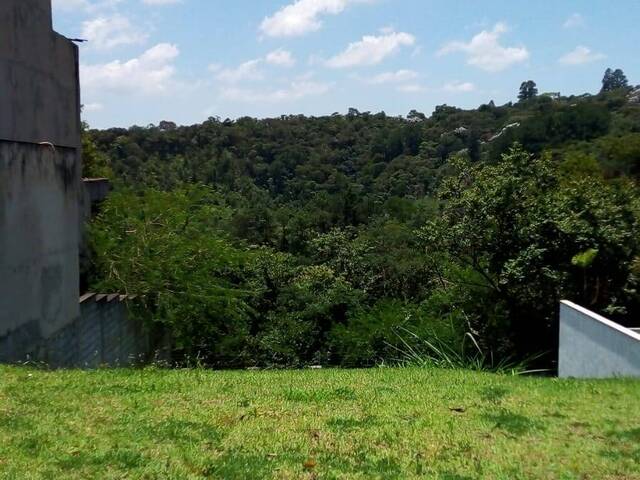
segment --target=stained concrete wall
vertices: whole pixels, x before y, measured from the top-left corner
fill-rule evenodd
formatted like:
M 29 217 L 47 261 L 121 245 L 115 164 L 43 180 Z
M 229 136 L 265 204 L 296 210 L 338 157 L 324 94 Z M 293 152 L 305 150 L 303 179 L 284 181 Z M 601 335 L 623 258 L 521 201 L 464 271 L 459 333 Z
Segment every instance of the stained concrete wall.
M 141 322 L 129 314 L 129 299 L 123 295 L 86 294 L 80 300 L 80 318 L 60 330 L 47 342 L 45 350 L 39 356 L 51 365 L 90 368 L 101 366 L 122 366 L 147 363 L 149 360 L 166 358 L 164 338 L 158 335 L 158 331 L 149 329 Z
M 77 320 L 80 314 L 78 303 L 79 289 L 78 254 L 79 230 L 79 201 L 81 197 L 78 56 L 76 45 L 52 31 L 50 0 L 0 0 L 0 361 L 19 361 L 41 350 L 41 346 L 63 327 Z
M 127 365 L 145 362 L 147 353 L 151 350 L 151 341 L 144 325 L 129 318 L 127 303 L 117 295 L 92 295 L 87 298 L 81 299 L 81 315 L 80 320 L 69 327 L 65 333 L 71 334 L 72 339 L 65 339 L 63 343 L 71 354 L 66 360 L 66 364 L 90 367 L 96 367 L 100 365 Z M 74 348 L 68 348 L 70 344 Z
M 51 0 L 0 0 L 0 140 L 34 143 L 47 142 L 55 145 L 76 148 L 80 146 L 80 100 L 78 82 L 78 49 L 74 44 L 52 30 L 51 17 Z
M 640 335 L 584 308 L 567 301 L 562 301 L 560 308 L 559 369 L 559 377 L 588 378 L 633 377 L 640 377 Z
M 79 317 L 78 226 L 78 203 L 79 165 L 76 151 L 72 149 L 55 148 L 37 145 L 0 142 L 0 362 L 20 358 L 34 349 L 37 344 L 63 326 Z
M 76 304 L 79 305 L 80 315 L 71 322 L 64 325 L 49 336 L 33 345 L 28 355 L 22 361 L 30 361 L 41 362 L 53 367 L 94 368 L 104 366 L 128 366 L 148 363 L 152 361 L 167 362 L 170 358 L 170 340 L 159 328 L 150 329 L 130 314 L 128 298 L 121 295 L 87 294 L 79 299 L 75 298 Z
M 0 362 L 21 362 L 26 360 L 45 362 L 54 367 L 94 367 L 100 365 L 121 365 L 148 360 L 156 349 L 166 352 L 169 343 L 130 316 L 126 304 L 120 295 L 88 295 L 79 300 L 79 249 L 83 222 L 90 213 L 92 203 L 104 198 L 109 187 L 104 180 L 89 181 L 86 191 L 80 177 L 80 110 L 77 46 L 51 30 L 51 0 L 0 0 Z

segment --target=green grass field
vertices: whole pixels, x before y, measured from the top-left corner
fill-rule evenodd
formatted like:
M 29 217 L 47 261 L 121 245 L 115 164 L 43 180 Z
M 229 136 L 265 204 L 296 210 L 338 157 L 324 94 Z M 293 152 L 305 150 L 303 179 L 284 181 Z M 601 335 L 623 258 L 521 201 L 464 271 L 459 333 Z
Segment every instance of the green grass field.
M 213 372 L 202 370 L 155 370 L 44 371 L 25 368 L 0 367 L 0 478 L 103 479 L 195 479 L 206 478 L 229 479 L 400 479 L 411 478 L 458 479 L 640 479 L 640 382 L 627 380 L 595 381 L 567 381 L 434 369 L 401 369 Z

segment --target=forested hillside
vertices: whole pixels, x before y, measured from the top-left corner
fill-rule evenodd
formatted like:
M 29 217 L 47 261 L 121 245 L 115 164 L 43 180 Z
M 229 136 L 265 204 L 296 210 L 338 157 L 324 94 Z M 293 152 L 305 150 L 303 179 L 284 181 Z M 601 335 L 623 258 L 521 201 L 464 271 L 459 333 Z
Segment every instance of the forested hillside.
M 535 84 L 523 83 L 519 102 L 500 106 L 489 103 L 468 111 L 442 104 L 431 115 L 413 111 L 404 118 L 350 109 L 346 115 L 225 120 L 211 118 L 202 124 L 182 127 L 166 121 L 156 126 L 85 131 L 85 176 L 110 176 L 116 189 L 91 228 L 93 262 L 87 272 L 95 289 L 135 293 L 145 299 L 140 314 L 170 327 L 178 344 L 177 358 L 183 354 L 216 366 L 331 364 L 353 366 L 395 361 L 418 353 L 442 359 L 443 355 L 489 368 L 506 361 L 543 353 L 545 365 L 553 365 L 559 299 L 567 298 L 625 322 L 639 314 L 637 286 L 640 274 L 640 198 L 637 183 L 640 173 L 640 92 L 606 78 L 601 94 L 566 97 L 536 93 Z

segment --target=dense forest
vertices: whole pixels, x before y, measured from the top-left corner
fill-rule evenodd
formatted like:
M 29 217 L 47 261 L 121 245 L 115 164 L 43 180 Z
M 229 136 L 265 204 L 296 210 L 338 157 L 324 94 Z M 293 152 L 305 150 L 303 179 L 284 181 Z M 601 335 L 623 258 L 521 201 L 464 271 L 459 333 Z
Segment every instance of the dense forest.
M 624 323 L 640 314 L 640 190 L 640 90 L 629 87 L 623 72 L 607 70 L 600 94 L 564 97 L 559 94 L 539 94 L 534 81 L 523 82 L 517 102 L 499 106 L 491 102 L 469 111 L 442 104 L 430 115 L 412 110 L 405 118 L 355 110 L 324 117 L 287 116 L 267 119 L 210 119 L 199 125 L 179 126 L 167 121 L 145 127 L 84 131 L 84 176 L 109 176 L 115 189 L 90 228 L 92 261 L 83 267 L 92 289 L 137 294 L 142 301 L 137 313 L 170 329 L 176 344 L 176 358 L 193 358 L 216 367 L 332 365 L 367 366 L 398 361 L 418 354 L 464 359 L 484 368 L 537 356 L 539 363 L 552 367 L 557 339 L 558 300 L 569 299 Z

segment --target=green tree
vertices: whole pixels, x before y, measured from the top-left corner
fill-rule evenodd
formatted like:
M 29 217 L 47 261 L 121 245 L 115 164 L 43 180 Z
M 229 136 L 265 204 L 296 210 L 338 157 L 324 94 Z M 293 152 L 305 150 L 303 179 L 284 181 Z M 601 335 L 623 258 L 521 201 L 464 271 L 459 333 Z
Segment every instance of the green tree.
M 473 165 L 460 161 L 456 164 L 458 173 L 446 181 L 439 194 L 444 206 L 441 218 L 428 223 L 420 232 L 428 252 L 458 266 L 449 280 L 475 292 L 475 301 L 470 305 L 479 320 L 475 327 L 489 338 L 497 338 L 499 344 L 511 340 L 521 354 L 538 350 L 554 350 L 558 303 L 564 297 L 598 310 L 612 308 L 626 296 L 624 288 L 629 278 L 629 264 L 638 251 L 637 193 L 629 183 L 609 183 L 595 176 L 560 177 L 556 163 L 546 156 L 533 157 L 517 145 L 495 165 Z M 591 250 L 598 251 L 588 265 L 576 264 L 575 260 Z
M 251 314 L 250 293 L 246 286 L 245 266 L 251 255 L 234 246 L 220 227 L 229 221 L 229 210 L 224 207 L 219 196 L 209 188 L 194 186 L 168 193 L 148 189 L 142 196 L 124 191 L 112 194 L 106 202 L 97 220 L 90 228 L 95 267 L 99 278 L 93 285 L 96 291 L 119 292 L 138 296 L 144 304 L 145 317 L 149 320 L 165 324 L 171 331 L 178 349 L 190 355 L 202 354 L 206 359 L 229 358 L 238 354 L 248 334 Z
M 628 87 L 628 81 L 626 76 L 621 69 L 612 70 L 611 68 L 607 68 L 604 74 L 602 81 L 602 87 L 601 92 L 606 92 L 613 91 L 619 89 Z
M 518 97 L 519 101 L 525 101 L 535 97 L 538 95 L 538 91 L 535 81 L 529 80 L 522 83 L 520 87 Z
M 86 178 L 113 178 L 113 173 L 110 165 L 110 161 L 108 155 L 98 149 L 86 123 L 82 122 L 82 176 Z

